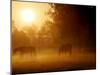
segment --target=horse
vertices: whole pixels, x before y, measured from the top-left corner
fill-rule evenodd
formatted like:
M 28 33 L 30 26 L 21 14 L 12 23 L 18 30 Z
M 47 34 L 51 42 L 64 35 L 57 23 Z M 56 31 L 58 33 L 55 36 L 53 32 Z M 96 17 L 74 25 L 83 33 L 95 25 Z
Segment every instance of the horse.
M 70 44 L 64 44 L 60 46 L 59 49 L 59 55 L 64 54 L 66 54 L 68 52 L 71 56 L 72 52 L 72 45 Z
M 20 47 L 14 48 L 12 52 L 14 55 L 18 54 L 22 55 L 29 54 L 32 56 L 33 54 L 36 55 L 36 51 L 35 47 L 31 46 L 22 46 L 24 47 Z

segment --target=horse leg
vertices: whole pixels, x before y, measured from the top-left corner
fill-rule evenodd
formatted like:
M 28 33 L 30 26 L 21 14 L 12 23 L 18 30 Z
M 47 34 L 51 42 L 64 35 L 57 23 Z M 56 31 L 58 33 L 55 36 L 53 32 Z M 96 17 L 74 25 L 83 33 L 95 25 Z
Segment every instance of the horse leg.
M 70 54 L 71 56 L 72 53 L 72 48 L 71 47 L 69 48 Z

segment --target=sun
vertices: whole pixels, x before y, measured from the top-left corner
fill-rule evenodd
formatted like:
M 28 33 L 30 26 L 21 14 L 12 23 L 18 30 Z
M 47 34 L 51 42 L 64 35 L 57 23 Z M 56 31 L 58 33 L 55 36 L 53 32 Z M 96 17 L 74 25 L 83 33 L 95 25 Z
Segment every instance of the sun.
M 27 31 L 27 28 L 31 28 L 35 30 L 37 32 L 38 32 L 42 29 L 44 25 L 49 25 L 44 23 L 48 20 L 49 21 L 50 20 L 51 22 L 51 19 L 50 15 L 46 14 L 51 10 L 51 6 L 47 3 L 40 3 L 26 2 L 19 2 L 13 1 L 12 4 L 12 20 L 14 21 L 14 25 L 16 25 L 16 27 L 18 30 Z
M 35 11 L 31 10 L 33 9 L 26 8 L 24 9 L 22 9 L 20 13 L 20 17 L 21 21 L 25 24 L 23 25 L 32 25 L 32 22 L 33 24 L 36 20 L 36 15 Z

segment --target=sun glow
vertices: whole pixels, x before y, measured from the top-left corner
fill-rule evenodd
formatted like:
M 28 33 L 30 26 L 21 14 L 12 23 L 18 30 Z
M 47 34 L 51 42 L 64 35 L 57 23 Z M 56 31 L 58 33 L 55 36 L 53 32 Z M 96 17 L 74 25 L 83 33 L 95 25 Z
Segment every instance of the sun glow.
M 46 20 L 50 20 L 50 17 L 45 13 L 49 11 L 51 7 L 50 6 L 48 3 L 40 3 L 26 2 L 19 2 L 13 1 L 12 6 L 12 19 L 14 22 L 18 30 L 25 30 L 25 28 L 29 27 L 27 28 L 32 27 L 34 29 L 36 30 L 34 31 L 38 31 L 41 30 L 44 25 L 44 22 L 46 22 Z
M 20 14 L 21 20 L 24 24 L 25 25 L 32 25 L 33 21 L 34 23 L 36 19 L 36 14 L 33 10 L 32 12 L 32 9 L 30 9 L 26 8 L 26 9 L 21 10 Z

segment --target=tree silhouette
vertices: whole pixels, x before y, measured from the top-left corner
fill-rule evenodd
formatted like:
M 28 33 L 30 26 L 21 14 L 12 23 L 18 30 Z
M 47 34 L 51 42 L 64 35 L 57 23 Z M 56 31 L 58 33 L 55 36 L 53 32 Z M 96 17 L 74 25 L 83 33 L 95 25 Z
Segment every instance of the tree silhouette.
M 60 44 L 69 43 L 73 44 L 74 47 L 74 45 L 80 47 L 78 46 L 83 47 L 81 46 L 85 47 L 88 46 L 89 48 L 89 45 L 92 46 L 92 44 L 95 44 L 95 19 L 94 21 L 95 17 L 95 11 L 94 13 L 95 7 L 82 6 L 78 5 L 58 4 L 50 4 L 52 9 L 54 10 L 51 15 L 54 20 L 54 27 L 55 25 L 58 30 L 59 34 L 59 42 Z M 93 34 L 90 33 L 92 32 Z M 84 12 L 85 10 L 85 14 Z M 93 15 L 93 19 L 92 17 Z M 91 42 L 90 40 L 91 38 Z

